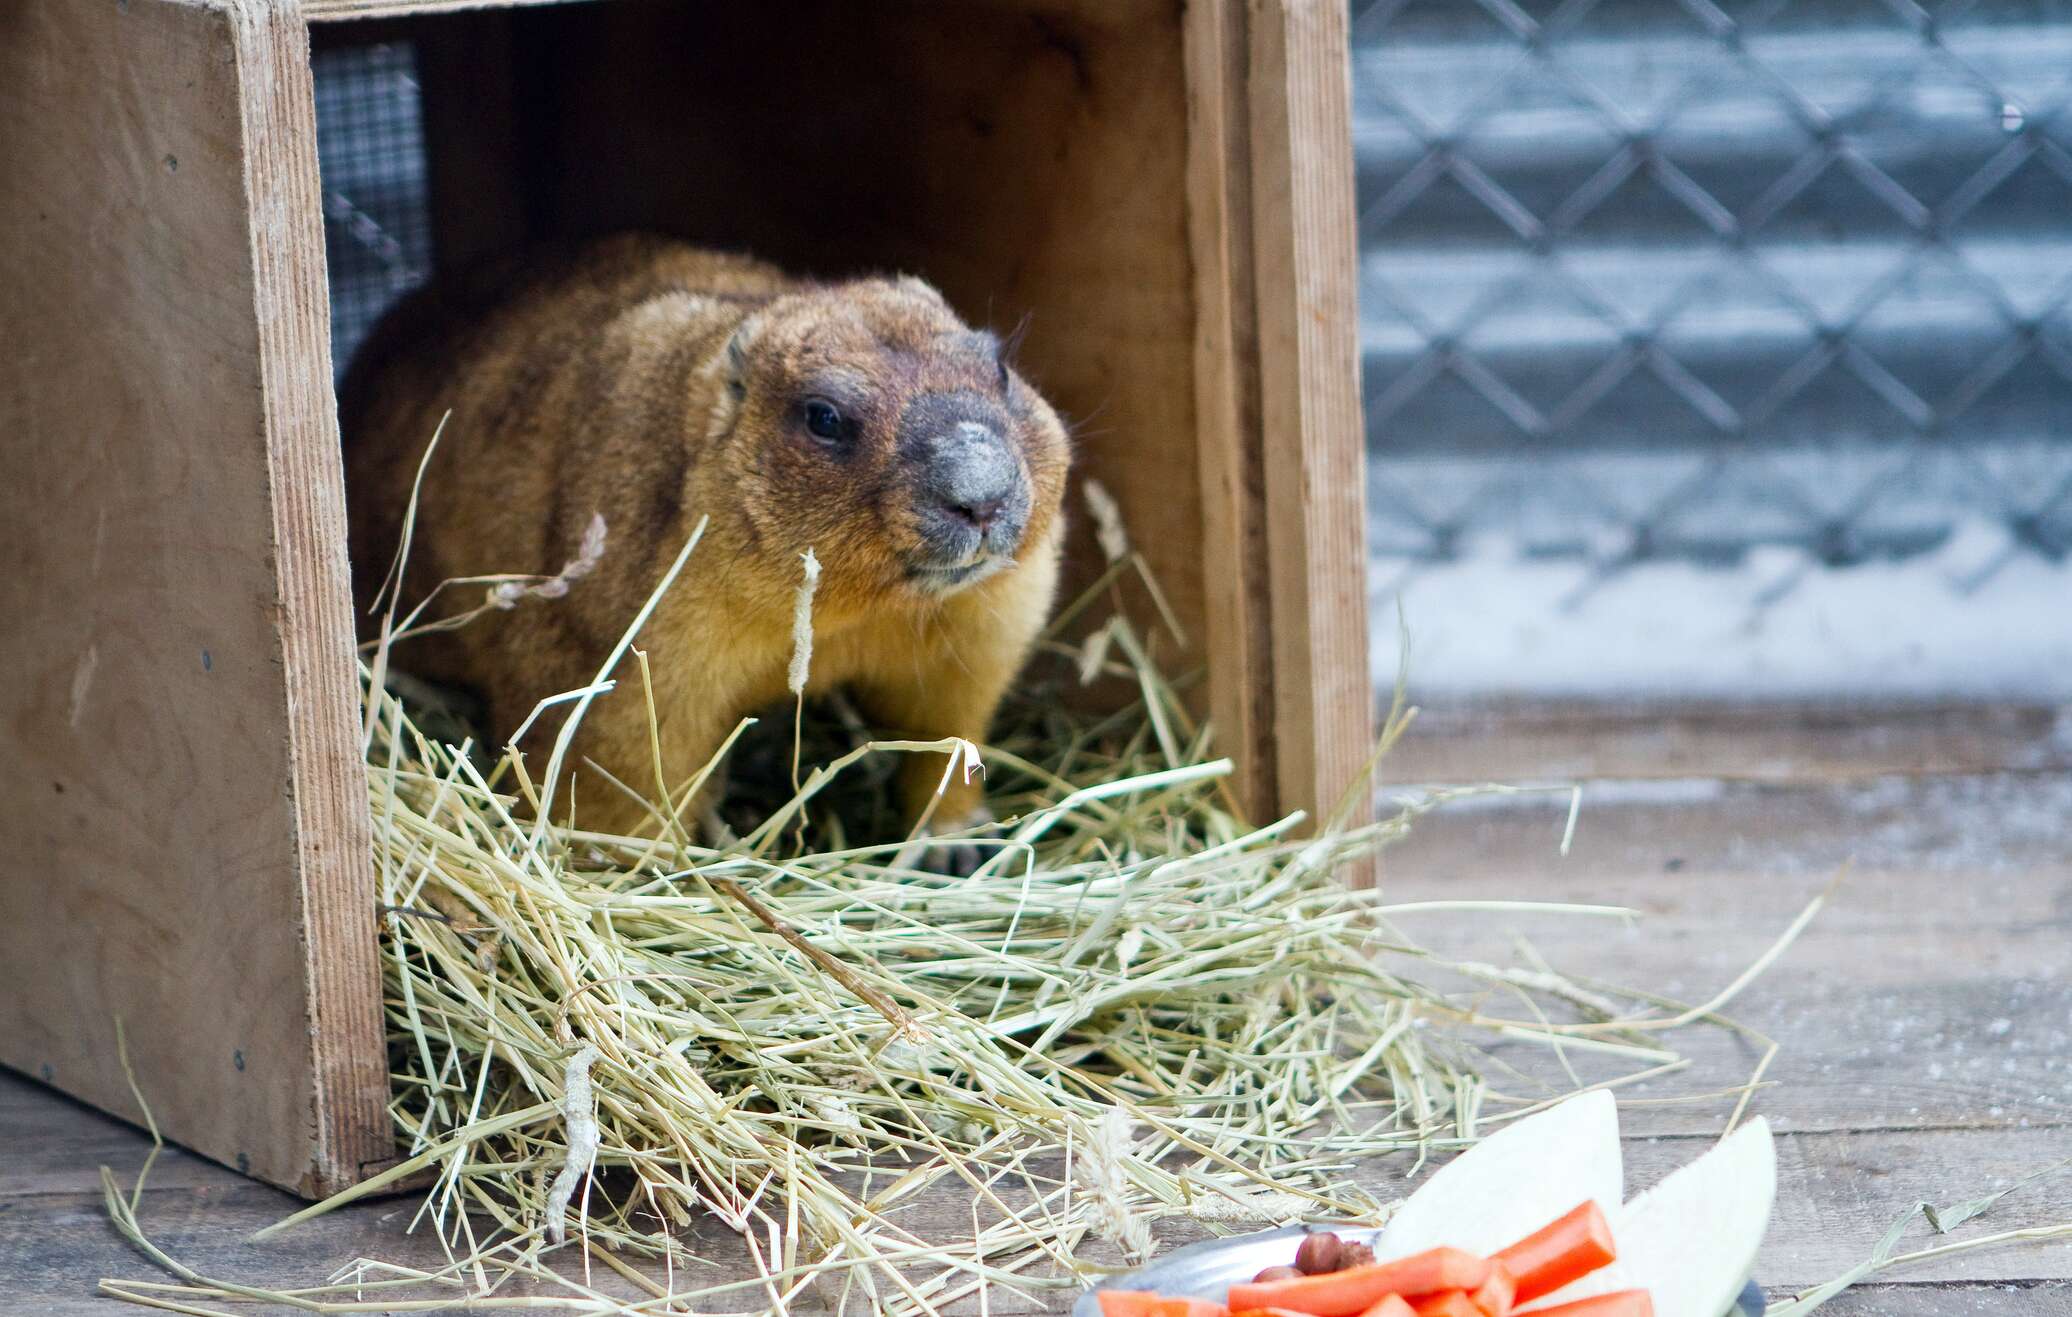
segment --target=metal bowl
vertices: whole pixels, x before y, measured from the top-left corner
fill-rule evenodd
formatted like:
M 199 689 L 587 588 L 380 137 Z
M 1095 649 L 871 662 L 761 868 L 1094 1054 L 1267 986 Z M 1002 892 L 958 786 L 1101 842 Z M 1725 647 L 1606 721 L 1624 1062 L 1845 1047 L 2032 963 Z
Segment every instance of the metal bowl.
M 1132 1271 L 1113 1276 L 1082 1294 L 1073 1306 L 1071 1317 L 1101 1317 L 1096 1289 L 1147 1290 L 1176 1297 L 1195 1297 L 1223 1303 L 1230 1285 L 1246 1280 L 1266 1267 L 1291 1263 L 1301 1239 L 1317 1227 L 1292 1226 L 1275 1230 L 1198 1242 L 1167 1253 Z M 1760 1287 L 1751 1279 L 1728 1317 L 1761 1317 L 1766 1302 Z M 1373 1227 L 1343 1226 L 1334 1228 L 1344 1241 L 1372 1244 L 1381 1231 Z

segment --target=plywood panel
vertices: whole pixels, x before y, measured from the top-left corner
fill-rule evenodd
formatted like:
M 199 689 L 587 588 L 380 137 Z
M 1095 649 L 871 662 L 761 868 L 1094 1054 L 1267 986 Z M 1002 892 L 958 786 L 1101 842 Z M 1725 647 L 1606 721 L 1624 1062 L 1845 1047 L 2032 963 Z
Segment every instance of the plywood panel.
M 1257 300 L 1253 277 L 1248 28 L 1244 0 L 1205 0 L 1187 7 L 1185 39 L 1189 111 L 1189 227 L 1195 265 L 1197 445 L 1202 494 L 1201 548 L 1211 710 L 1220 744 L 1238 757 L 1237 790 L 1259 816 L 1276 810 L 1279 798 L 1266 504 L 1265 450 L 1260 423 Z
M 368 20 L 506 9 L 517 5 L 532 4 L 565 3 L 571 0 L 305 0 L 302 11 L 306 20 L 312 23 L 346 20 Z
M 359 759 L 306 38 L 299 17 L 270 6 L 28 0 L 0 10 L 0 296 L 0 434 L 9 476 L 0 486 L 0 600 L 11 642 L 0 650 L 0 965 L 0 1060 L 110 1110 L 137 1114 L 117 1062 L 115 1022 L 125 1023 L 138 1074 L 170 1135 L 212 1157 L 306 1193 L 339 1186 L 388 1148 L 365 791 Z

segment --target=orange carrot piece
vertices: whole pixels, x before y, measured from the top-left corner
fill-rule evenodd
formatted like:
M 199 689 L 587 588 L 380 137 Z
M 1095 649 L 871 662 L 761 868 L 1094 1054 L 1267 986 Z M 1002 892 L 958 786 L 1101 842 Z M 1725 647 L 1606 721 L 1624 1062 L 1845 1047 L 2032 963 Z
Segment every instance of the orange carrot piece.
M 1481 1317 L 1481 1311 L 1473 1302 L 1465 1291 L 1456 1289 L 1445 1291 L 1427 1296 L 1412 1306 L 1418 1317 Z
M 1586 1201 L 1549 1225 L 1491 1256 L 1492 1260 L 1510 1273 L 1515 1282 L 1514 1302 L 1522 1305 L 1549 1293 L 1614 1260 L 1616 1253 L 1609 1226 L 1595 1201 Z
M 1211 1301 L 1187 1297 L 1170 1297 L 1147 1291 L 1097 1291 L 1103 1317 L 1230 1317 L 1224 1307 Z
M 1397 1294 L 1391 1294 L 1363 1312 L 1359 1317 L 1416 1317 L 1416 1310 L 1403 1298 Z
M 1483 1317 L 1508 1317 L 1516 1300 L 1516 1281 L 1504 1264 L 1497 1264 L 1492 1267 L 1489 1279 L 1468 1296 Z
M 1156 1317 L 1158 1305 L 1164 1302 L 1163 1297 L 1149 1291 L 1102 1290 L 1097 1292 L 1097 1298 L 1104 1317 Z
M 1290 1280 L 1232 1285 L 1227 1302 L 1232 1311 L 1272 1307 L 1291 1309 L 1315 1317 L 1357 1317 L 1392 1293 L 1410 1299 L 1444 1290 L 1476 1290 L 1487 1281 L 1493 1264 L 1458 1249 L 1442 1247 L 1400 1259 Z
M 1288 1309 L 1270 1307 L 1257 1309 L 1229 1311 L 1228 1317 L 1308 1317 L 1308 1314 L 1300 1314 Z M 1388 1317 L 1397 1317 L 1393 1313 Z
M 1640 1288 L 1597 1296 L 1534 1311 L 1529 1317 L 1654 1317 L 1654 1308 L 1649 1292 Z

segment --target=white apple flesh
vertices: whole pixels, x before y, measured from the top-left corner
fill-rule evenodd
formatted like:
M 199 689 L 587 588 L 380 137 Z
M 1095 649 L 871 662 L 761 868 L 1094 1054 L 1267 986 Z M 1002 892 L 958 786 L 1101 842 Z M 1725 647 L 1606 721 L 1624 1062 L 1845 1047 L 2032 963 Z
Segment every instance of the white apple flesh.
M 1538 1230 L 1588 1199 L 1595 1200 L 1608 1219 L 1615 1219 L 1623 1196 L 1622 1160 L 1616 1105 L 1610 1092 L 1599 1090 L 1572 1097 L 1545 1111 L 1504 1126 L 1442 1167 L 1403 1204 L 1387 1223 L 1376 1245 L 1377 1258 L 1385 1261 L 1445 1245 L 1486 1256 Z
M 1769 1222 L 1776 1192 L 1775 1147 L 1766 1121 L 1759 1116 L 1729 1135 L 1697 1159 L 1675 1171 L 1609 1216 L 1618 1257 L 1613 1263 L 1524 1308 L 1521 1313 L 1598 1294 L 1638 1288 L 1649 1291 L 1656 1317 L 1719 1317 L 1731 1311 L 1753 1268 Z

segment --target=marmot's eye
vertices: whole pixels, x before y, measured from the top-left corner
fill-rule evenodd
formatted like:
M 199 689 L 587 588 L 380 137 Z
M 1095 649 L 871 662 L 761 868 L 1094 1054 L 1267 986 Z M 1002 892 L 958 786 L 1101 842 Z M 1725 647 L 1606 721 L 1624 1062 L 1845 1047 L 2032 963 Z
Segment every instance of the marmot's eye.
M 844 420 L 839 410 L 832 404 L 823 399 L 814 398 L 807 401 L 804 407 L 804 416 L 808 431 L 817 438 L 837 443 L 846 437 Z

